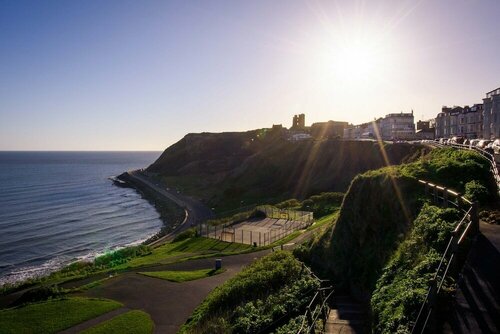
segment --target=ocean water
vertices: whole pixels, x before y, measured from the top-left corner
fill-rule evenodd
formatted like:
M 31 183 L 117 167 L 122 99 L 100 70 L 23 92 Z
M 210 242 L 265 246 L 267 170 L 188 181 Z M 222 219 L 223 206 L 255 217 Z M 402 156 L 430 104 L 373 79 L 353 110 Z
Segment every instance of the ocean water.
M 0 285 L 46 274 L 78 259 L 90 259 L 105 252 L 129 245 L 138 244 L 159 231 L 162 223 L 156 210 L 133 189 L 117 187 L 108 178 L 129 170 L 149 166 L 162 152 L 0 152 Z

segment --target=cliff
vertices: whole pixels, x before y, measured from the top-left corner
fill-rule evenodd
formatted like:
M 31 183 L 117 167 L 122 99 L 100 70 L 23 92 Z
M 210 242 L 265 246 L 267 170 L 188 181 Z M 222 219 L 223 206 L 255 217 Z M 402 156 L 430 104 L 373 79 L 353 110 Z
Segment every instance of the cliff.
M 158 160 L 153 163 L 147 170 L 159 174 L 164 177 L 167 183 L 180 188 L 184 191 L 200 197 L 214 206 L 220 205 L 227 209 L 239 206 L 242 201 L 246 204 L 286 199 L 294 197 L 301 198 L 325 191 L 345 191 L 354 177 L 360 173 L 385 166 L 412 161 L 429 151 L 425 146 L 401 143 L 380 145 L 371 141 L 350 141 L 332 140 L 291 142 L 284 139 L 279 135 L 265 130 L 255 130 L 246 132 L 189 134 L 175 144 L 165 150 Z

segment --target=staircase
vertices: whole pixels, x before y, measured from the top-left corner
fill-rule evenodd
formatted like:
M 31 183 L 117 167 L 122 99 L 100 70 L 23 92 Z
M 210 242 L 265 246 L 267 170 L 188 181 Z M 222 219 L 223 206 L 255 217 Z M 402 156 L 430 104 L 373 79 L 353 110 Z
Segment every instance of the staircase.
M 480 227 L 481 231 L 470 253 L 459 280 L 456 294 L 450 311 L 446 316 L 443 328 L 443 333 L 500 333 L 500 245 L 500 226 L 481 223 Z
M 330 334 L 340 334 L 363 333 L 365 314 L 363 306 L 348 296 L 339 296 L 333 298 L 335 306 L 330 310 L 325 329 L 325 333 Z

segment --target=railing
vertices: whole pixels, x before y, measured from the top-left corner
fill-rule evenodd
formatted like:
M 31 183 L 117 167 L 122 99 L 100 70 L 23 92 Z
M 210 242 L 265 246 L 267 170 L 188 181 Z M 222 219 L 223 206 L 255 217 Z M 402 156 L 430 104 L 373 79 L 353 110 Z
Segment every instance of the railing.
M 302 323 L 300 328 L 297 332 L 297 334 L 308 333 L 314 333 L 316 328 L 316 323 L 321 316 L 323 320 L 323 328 L 325 325 L 329 314 L 329 310 L 328 301 L 332 295 L 334 291 L 332 286 L 322 287 L 320 286 L 316 292 L 314 296 L 310 302 L 307 306 Z M 303 265 L 303 268 L 308 271 L 311 276 L 312 276 L 322 284 L 329 282 L 329 280 L 322 280 L 317 277 L 307 266 Z
M 443 144 L 436 140 L 432 141 L 427 141 L 431 144 L 441 147 L 454 147 L 452 148 L 471 150 L 477 152 L 487 159 L 490 163 L 490 170 L 493 175 L 497 188 L 498 194 L 500 197 L 500 176 L 496 161 L 494 155 L 480 148 L 474 146 L 452 143 Z
M 453 231 L 452 234 L 428 289 L 427 295 L 420 309 L 412 328 L 412 333 L 424 333 L 430 322 L 433 314 L 436 308 L 437 298 L 447 277 L 450 276 L 450 268 L 458 262 L 458 251 L 466 251 L 464 243 L 468 238 L 473 236 L 479 232 L 479 227 L 478 208 L 476 202 L 471 202 L 458 193 L 423 180 L 418 181 L 425 186 L 426 194 L 431 195 L 436 203 L 446 207 L 451 205 L 460 210 L 464 215 Z

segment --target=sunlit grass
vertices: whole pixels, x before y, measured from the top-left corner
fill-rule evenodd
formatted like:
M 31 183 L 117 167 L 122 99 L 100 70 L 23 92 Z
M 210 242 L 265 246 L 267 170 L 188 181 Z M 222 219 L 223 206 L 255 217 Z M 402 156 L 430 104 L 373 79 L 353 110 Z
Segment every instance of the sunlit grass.
M 148 314 L 142 311 L 137 310 L 133 310 L 115 317 L 99 324 L 82 332 L 82 334 L 105 334 L 110 333 L 133 334 L 149 334 L 153 332 L 154 328 L 154 323 Z
M 158 278 L 174 282 L 182 282 L 200 279 L 216 275 L 221 273 L 225 271 L 224 269 L 214 270 L 216 269 L 199 269 L 201 270 L 183 271 L 168 271 L 146 272 L 140 272 L 140 274 L 151 277 Z
M 61 299 L 53 300 L 46 302 L 37 303 L 17 308 L 4 310 L 0 311 L 0 333 L 6 334 L 11 333 L 55 333 L 118 308 L 123 305 L 112 300 L 100 299 L 76 298 Z

